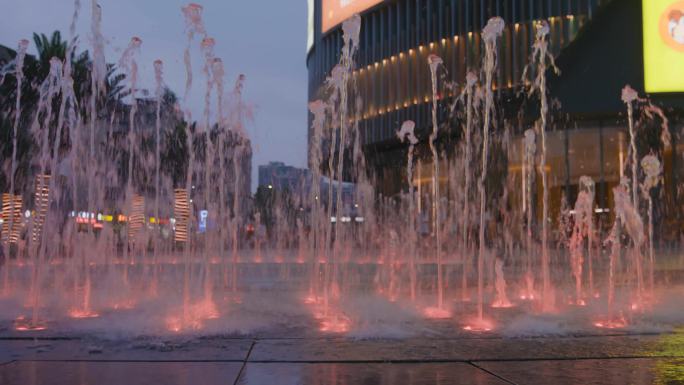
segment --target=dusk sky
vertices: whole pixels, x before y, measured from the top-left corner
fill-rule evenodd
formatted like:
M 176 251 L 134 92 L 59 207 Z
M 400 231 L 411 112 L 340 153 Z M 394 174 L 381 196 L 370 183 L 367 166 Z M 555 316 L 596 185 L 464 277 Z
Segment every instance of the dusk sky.
M 204 21 L 208 34 L 216 40 L 215 54 L 223 60 L 226 73 L 225 86 L 227 92 L 231 89 L 238 74 L 246 74 L 245 100 L 255 106 L 255 121 L 248 126 L 254 149 L 252 185 L 256 186 L 256 167 L 270 161 L 279 160 L 298 167 L 306 167 L 306 130 L 307 120 L 306 97 L 307 84 L 306 65 L 307 0 L 267 1 L 231 0 L 194 0 L 204 6 Z M 154 89 L 153 60 L 164 60 L 166 84 L 181 97 L 185 82 L 183 55 L 186 39 L 181 8 L 188 0 L 99 0 L 103 13 L 102 32 L 107 40 L 106 61 L 116 64 L 132 36 L 139 36 L 143 42 L 139 62 L 142 87 Z M 0 26 L 0 44 L 15 48 L 20 38 L 31 39 L 30 53 L 36 52 L 31 38 L 34 32 L 50 34 L 55 30 L 60 30 L 66 39 L 74 8 L 74 0 L 0 0 L 6 16 Z M 201 70 L 200 51 L 193 50 L 194 82 L 190 105 L 196 117 L 201 116 L 205 83 Z M 77 31 L 82 49 L 90 49 L 91 0 L 81 0 L 82 6 L 77 25 Z

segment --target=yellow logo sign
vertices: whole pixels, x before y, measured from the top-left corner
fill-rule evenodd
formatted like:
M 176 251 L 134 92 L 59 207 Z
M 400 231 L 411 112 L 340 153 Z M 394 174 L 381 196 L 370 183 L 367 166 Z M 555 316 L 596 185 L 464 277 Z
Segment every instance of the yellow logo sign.
M 660 30 L 661 36 L 667 45 L 671 48 L 684 53 L 684 1 L 677 1 L 669 6 L 662 14 L 660 20 Z
M 644 79 L 646 92 L 651 93 L 684 92 L 684 0 L 642 0 L 643 8 Z

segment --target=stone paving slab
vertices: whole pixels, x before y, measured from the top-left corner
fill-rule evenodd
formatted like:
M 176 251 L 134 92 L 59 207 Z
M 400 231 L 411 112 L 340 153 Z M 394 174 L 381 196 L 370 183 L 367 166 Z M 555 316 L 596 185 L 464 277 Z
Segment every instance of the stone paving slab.
M 153 384 L 176 385 L 215 385 L 234 384 L 242 366 L 240 363 L 192 362 L 173 363 L 147 362 L 66 362 L 22 361 L 0 366 L 0 384 L 7 385 L 24 385 L 29 384 L 52 385 L 146 385 Z
M 364 384 L 373 385 L 421 385 L 444 384 L 475 385 L 505 385 L 506 382 L 494 376 L 467 363 L 418 364 L 290 364 L 270 363 L 266 364 L 248 363 L 242 373 L 238 383 L 242 385 L 268 385 L 272 384 L 285 385 L 313 384 L 320 385 Z
M 198 339 L 176 340 L 143 339 L 130 341 L 74 340 L 0 340 L 0 361 L 5 360 L 77 360 L 100 361 L 244 361 L 252 345 L 252 341 L 248 339 Z
M 684 384 L 684 332 L 656 335 L 602 336 L 540 338 L 526 338 L 378 339 L 327 338 L 254 340 L 250 338 L 202 337 L 137 338 L 130 340 L 105 340 L 88 337 L 68 340 L 54 339 L 0 339 L 0 384 L 144 384 L 148 383 L 179 384 L 212 383 L 233 384 L 244 364 L 238 383 L 243 385 L 262 384 L 415 384 L 579 384 Z
M 257 340 L 250 356 L 250 362 L 265 362 L 286 360 L 293 362 L 329 362 L 338 361 L 349 362 L 456 361 L 509 360 L 592 358 L 633 357 L 669 357 L 673 355 L 684 355 L 684 339 L 676 335 L 644 335 L 640 336 L 620 336 L 569 338 L 486 339 L 439 339 L 377 340 L 327 339 Z M 668 340 L 673 340 L 675 346 L 667 346 Z
M 577 384 L 590 385 L 619 385 L 628 384 L 632 385 L 649 384 L 684 384 L 684 359 L 655 359 L 646 358 L 642 359 L 563 360 L 489 362 L 475 363 L 477 365 L 516 384 L 537 385 L 553 384 L 558 385 L 573 385 Z

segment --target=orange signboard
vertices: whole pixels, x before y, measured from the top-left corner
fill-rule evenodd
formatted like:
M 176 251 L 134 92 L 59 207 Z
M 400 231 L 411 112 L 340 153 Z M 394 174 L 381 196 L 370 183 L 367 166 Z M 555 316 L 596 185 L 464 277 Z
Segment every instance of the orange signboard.
M 322 32 L 324 33 L 343 22 L 343 21 L 357 13 L 360 13 L 382 2 L 384 0 L 322 0 Z

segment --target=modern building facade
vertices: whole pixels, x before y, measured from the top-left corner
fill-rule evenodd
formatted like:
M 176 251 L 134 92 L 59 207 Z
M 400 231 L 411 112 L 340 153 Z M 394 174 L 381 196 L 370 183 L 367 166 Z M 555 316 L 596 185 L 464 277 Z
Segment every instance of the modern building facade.
M 361 12 L 362 26 L 355 78 L 359 94 L 363 102 L 363 110 L 359 114 L 361 137 L 370 161 L 377 172 L 378 179 L 385 181 L 381 189 L 385 193 L 397 192 L 401 187 L 401 177 L 393 167 L 402 156 L 403 148 L 395 138 L 395 132 L 403 121 L 410 119 L 416 122 L 418 131 L 423 137 L 429 134 L 432 125 L 430 119 L 432 101 L 430 75 L 427 59 L 431 53 L 440 56 L 451 80 L 463 85 L 467 71 L 479 69 L 482 55 L 481 31 L 489 18 L 500 15 L 508 23 L 500 47 L 500 70 L 495 82 L 497 89 L 514 89 L 518 87 L 530 55 L 534 36 L 534 21 L 547 18 L 552 28 L 550 49 L 556 55 L 571 42 L 605 0 L 559 0 L 544 1 L 512 0 L 423 0 L 367 1 L 358 0 L 351 3 L 373 4 Z M 338 0 L 315 0 L 313 11 L 313 44 L 308 52 L 309 90 L 310 101 L 320 97 L 321 87 L 332 68 L 338 63 L 342 42 L 342 32 L 339 24 L 333 27 L 323 24 L 328 18 L 323 14 L 333 9 Z
M 587 174 L 597 182 L 597 211 L 609 213 L 612 206 L 611 188 L 619 183 L 628 152 L 629 140 L 625 115 L 626 108 L 620 97 L 621 90 L 627 83 L 645 96 L 643 38 L 647 3 L 637 0 L 358 0 L 344 2 L 349 12 L 359 12 L 362 18 L 360 46 L 354 78 L 358 93 L 363 101 L 363 109 L 357 115 L 362 143 L 379 192 L 390 196 L 405 188 L 404 163 L 406 150 L 394 134 L 404 120 L 415 120 L 420 143 L 418 150 L 419 163 L 417 185 L 431 183 L 431 157 L 427 148 L 427 137 L 432 129 L 431 115 L 432 95 L 428 55 L 434 54 L 443 58 L 448 80 L 463 84 L 467 71 L 480 71 L 483 46 L 480 33 L 489 18 L 500 15 L 507 23 L 498 49 L 499 67 L 494 86 L 501 121 L 495 135 L 502 135 L 501 125 L 509 125 L 511 135 L 507 163 L 507 174 L 512 186 L 523 184 L 523 132 L 533 126 L 539 112 L 524 106 L 532 102 L 519 95 L 524 88 L 523 73 L 529 60 L 534 39 L 534 23 L 545 19 L 550 25 L 549 48 L 562 72 L 558 78 L 549 72 L 549 93 L 555 107 L 553 125 L 547 134 L 551 213 L 557 217 L 564 198 L 570 203 L 574 202 L 580 177 Z M 323 82 L 338 61 L 342 43 L 341 18 L 345 8 L 338 0 L 314 0 L 310 18 L 310 45 L 307 58 L 310 100 L 321 98 Z M 662 105 L 667 112 L 674 143 L 671 149 L 661 149 L 665 167 L 665 189 L 670 191 L 667 199 L 675 208 L 678 194 L 675 190 L 681 167 L 676 167 L 683 148 L 676 143 L 681 127 L 678 110 L 682 105 L 681 93 L 649 94 L 655 105 Z M 454 96 L 449 89 L 439 89 L 440 149 L 448 157 L 454 154 L 461 132 L 461 125 L 447 122 L 452 118 L 447 108 Z M 524 198 L 513 189 L 508 197 L 514 204 L 524 204 Z M 541 183 L 536 182 L 535 205 L 539 205 Z M 655 119 L 652 124 L 658 126 L 662 123 Z
M 259 186 L 264 187 L 273 188 L 279 190 L 288 190 L 291 192 L 298 192 L 301 190 L 309 190 L 305 187 L 310 184 L 311 176 L 309 170 L 286 165 L 282 162 L 269 162 L 268 164 L 259 166 L 258 173 L 258 180 Z
M 358 87 L 364 103 L 364 109 L 360 116 L 364 143 L 376 145 L 394 138 L 397 123 L 410 118 L 416 121 L 419 129 L 430 125 L 431 87 L 427 58 L 431 53 L 442 57 L 450 78 L 462 84 L 467 71 L 479 68 L 482 46 L 480 32 L 490 17 L 501 16 L 508 24 L 501 44 L 500 71 L 495 83 L 496 88 L 511 88 L 518 85 L 531 52 L 534 35 L 533 21 L 548 19 L 552 29 L 551 51 L 556 54 L 572 41 L 603 1 L 579 0 L 545 1 L 510 0 L 400 0 L 365 2 L 377 4 L 362 12 L 362 28 L 356 74 Z M 338 61 L 342 43 L 340 25 L 323 32 L 323 6 L 337 1 L 327 0 L 315 0 L 314 13 L 314 42 L 308 54 L 307 62 L 309 71 L 309 93 L 311 101 L 316 98 L 326 77 Z

